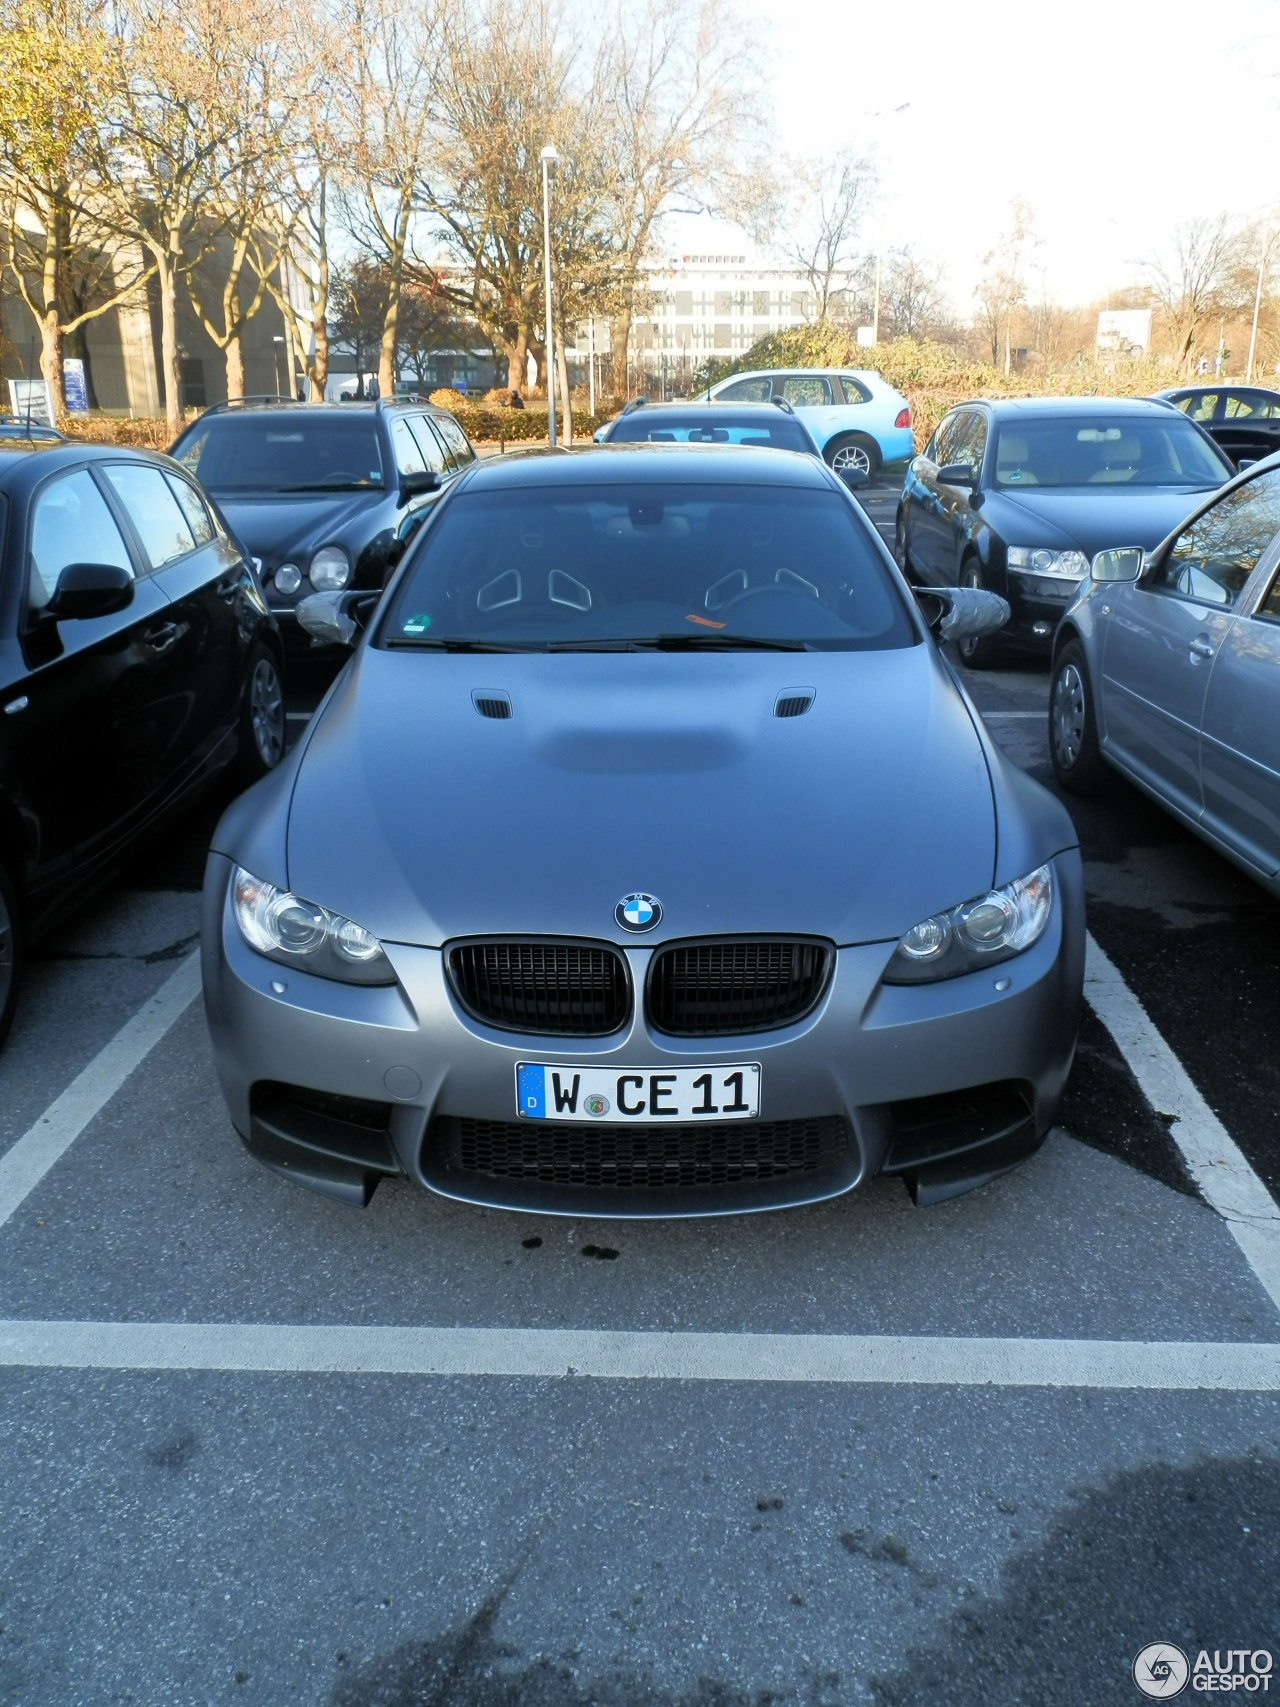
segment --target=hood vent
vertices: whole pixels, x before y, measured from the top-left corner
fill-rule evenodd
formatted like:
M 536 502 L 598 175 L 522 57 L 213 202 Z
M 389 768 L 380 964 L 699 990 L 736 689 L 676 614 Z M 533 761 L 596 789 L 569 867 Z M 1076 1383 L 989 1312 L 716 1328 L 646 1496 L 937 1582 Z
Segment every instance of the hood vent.
M 504 693 L 482 693 L 476 690 L 472 695 L 473 704 L 480 715 L 487 718 L 502 720 L 512 718 L 512 708 L 510 698 Z
M 774 708 L 774 715 L 780 718 L 786 718 L 804 715 L 811 707 L 816 696 L 815 690 L 808 687 L 797 687 L 784 690 L 777 697 Z

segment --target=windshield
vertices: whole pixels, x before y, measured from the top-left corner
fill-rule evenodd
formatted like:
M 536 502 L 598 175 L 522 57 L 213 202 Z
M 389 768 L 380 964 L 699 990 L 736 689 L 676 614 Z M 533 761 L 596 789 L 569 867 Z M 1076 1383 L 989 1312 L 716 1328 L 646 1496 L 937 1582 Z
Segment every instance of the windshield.
M 666 414 L 655 420 L 640 409 L 616 421 L 609 431 L 609 442 L 660 442 L 725 443 L 777 448 L 811 454 L 815 452 L 814 444 L 795 418 L 778 409 L 763 418 L 758 414 L 743 416 L 722 405 L 716 405 L 713 410 L 705 406 L 683 419 Z
M 176 448 L 176 456 L 213 494 L 298 492 L 382 487 L 384 481 L 374 417 L 355 418 L 336 413 L 332 416 L 310 415 L 299 418 L 281 414 L 230 414 L 198 423 L 188 438 Z
M 383 646 L 604 649 L 651 645 L 708 649 L 773 645 L 786 649 L 866 649 L 909 646 L 919 639 L 894 579 L 846 499 L 831 491 L 715 484 L 619 483 L 613 485 L 461 492 L 426 526 L 378 634 Z
M 1000 487 L 1077 487 L 1109 484 L 1147 487 L 1220 485 L 1235 471 L 1190 423 L 1171 413 L 1157 420 L 1134 417 L 1076 417 L 1018 421 L 997 427 L 996 452 L 996 485 Z

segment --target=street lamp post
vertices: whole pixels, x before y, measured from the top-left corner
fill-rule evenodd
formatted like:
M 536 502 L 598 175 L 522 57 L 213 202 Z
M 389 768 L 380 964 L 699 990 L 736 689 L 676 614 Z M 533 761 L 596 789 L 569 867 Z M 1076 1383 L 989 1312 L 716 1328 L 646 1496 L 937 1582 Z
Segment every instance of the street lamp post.
M 555 448 L 557 443 L 557 422 L 553 320 L 548 168 L 559 161 L 558 151 L 552 144 L 541 149 L 544 239 L 544 292 L 546 313 L 545 332 L 549 436 L 550 447 Z

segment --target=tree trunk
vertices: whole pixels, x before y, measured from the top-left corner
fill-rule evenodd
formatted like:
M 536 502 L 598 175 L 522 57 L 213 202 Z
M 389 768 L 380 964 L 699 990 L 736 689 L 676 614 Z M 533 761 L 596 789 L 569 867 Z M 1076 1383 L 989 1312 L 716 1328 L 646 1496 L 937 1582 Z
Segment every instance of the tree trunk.
M 175 254 L 181 254 L 175 242 L 176 234 L 171 233 L 169 247 L 157 252 L 157 282 L 161 311 L 161 380 L 164 396 L 167 426 L 174 436 L 180 431 L 183 419 L 180 369 L 177 342 L 176 279 Z
M 229 399 L 245 396 L 243 352 L 239 332 L 232 334 L 227 341 L 224 354 L 225 366 L 226 395 Z
M 40 321 L 41 353 L 40 362 L 41 376 L 48 387 L 52 400 L 53 426 L 61 428 L 65 422 L 66 409 L 63 391 L 62 340 L 60 317 L 56 307 L 47 309 Z
M 632 326 L 632 312 L 630 302 L 626 301 L 611 320 L 611 338 L 613 385 L 614 396 L 625 395 L 629 345 Z
M 507 389 L 522 392 L 527 384 L 528 330 L 522 325 L 517 328 L 515 343 L 500 342 L 499 346 L 507 362 Z
M 562 403 L 563 413 L 563 442 L 567 445 L 572 445 L 573 439 L 571 397 L 564 341 L 563 337 L 558 341 L 556 350 L 557 400 Z
M 410 193 L 402 193 L 389 260 L 387 287 L 387 301 L 379 357 L 378 382 L 380 395 L 385 398 L 394 398 L 397 378 L 397 360 L 398 322 L 411 200 Z
M 315 345 L 314 355 L 309 372 L 312 401 L 324 401 L 327 385 L 329 362 L 329 342 L 324 314 L 319 314 L 313 326 Z

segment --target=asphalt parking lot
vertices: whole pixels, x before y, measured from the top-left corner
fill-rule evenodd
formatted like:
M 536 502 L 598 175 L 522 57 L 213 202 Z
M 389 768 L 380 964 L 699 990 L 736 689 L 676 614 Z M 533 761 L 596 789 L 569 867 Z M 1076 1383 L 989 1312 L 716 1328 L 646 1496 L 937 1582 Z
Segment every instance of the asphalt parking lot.
M 213 1075 L 194 960 L 203 851 L 222 801 L 210 800 L 38 953 L 0 1072 L 0 1704 L 251 1707 L 723 1707 L 1136 1702 L 1133 1657 L 1150 1642 L 1280 1652 L 1280 1213 L 1280 1071 L 1275 1046 L 1279 905 L 1121 784 L 1103 801 L 1069 803 L 1082 835 L 1090 906 L 1089 1009 L 1062 1126 L 1028 1165 L 987 1189 L 925 1211 L 888 1180 L 844 1200 L 772 1215 L 664 1224 L 569 1220 L 472 1209 L 391 1182 L 360 1212 L 296 1188 L 251 1163 L 231 1133 Z M 1044 662 L 964 678 L 999 743 L 1046 783 Z M 876 524 L 892 535 L 894 490 L 866 494 Z M 315 700 L 293 695 L 295 728 Z

